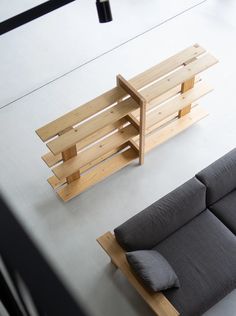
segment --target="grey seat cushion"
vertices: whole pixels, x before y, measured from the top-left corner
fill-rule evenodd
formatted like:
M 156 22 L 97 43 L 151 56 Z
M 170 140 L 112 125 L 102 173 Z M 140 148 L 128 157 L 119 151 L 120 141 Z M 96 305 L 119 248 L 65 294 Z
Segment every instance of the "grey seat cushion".
M 157 245 L 154 249 L 160 252 L 167 260 L 173 268 L 179 279 L 180 285 L 180 289 L 171 289 L 164 291 L 165 295 L 176 308 L 180 312 L 181 316 L 200 316 L 212 306 L 215 304 L 236 287 L 236 237 L 215 215 L 208 210 L 206 210 L 166 239 Z
M 233 191 L 214 204 L 210 207 L 210 210 L 228 227 L 236 236 L 236 190 Z
M 120 245 L 127 251 L 150 249 L 156 245 L 159 242 L 167 237 L 201 212 L 206 208 L 205 199 L 206 201 L 206 189 L 204 185 L 194 177 L 150 206 L 127 221 L 114 230 L 115 236 Z
M 214 203 L 218 200 L 232 191 L 236 188 L 236 148 L 231 151 L 201 171 L 196 176 L 200 181 L 206 185 L 207 189 L 207 206 L 208 206 Z

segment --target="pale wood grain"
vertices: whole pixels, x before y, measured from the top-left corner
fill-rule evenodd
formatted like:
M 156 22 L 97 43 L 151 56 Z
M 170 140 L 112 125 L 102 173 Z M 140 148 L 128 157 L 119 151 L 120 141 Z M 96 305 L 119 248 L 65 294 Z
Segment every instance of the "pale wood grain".
M 113 107 L 106 110 L 99 115 L 92 118 L 88 121 L 70 131 L 65 134 L 58 137 L 54 140 L 50 141 L 47 145 L 51 152 L 55 155 L 69 148 L 90 135 L 94 133 L 98 130 L 106 126 L 111 124 L 120 119 L 124 117 L 131 112 L 135 110 L 138 106 L 136 102 L 130 98 L 126 100 L 119 103 Z
M 75 181 L 68 185 L 67 185 L 57 192 L 60 197 L 63 201 L 67 201 L 71 199 L 84 191 L 90 187 L 101 181 L 110 175 L 116 172 L 132 162 L 132 161 L 138 157 L 137 153 L 131 148 L 125 151 L 120 153 L 113 157 L 100 164 L 94 169 L 90 170 L 79 179 Z
M 101 129 L 97 131 L 80 141 L 80 142 L 76 144 L 77 152 L 81 151 L 83 149 L 89 145 L 90 145 L 96 142 L 100 139 L 108 135 L 118 129 L 124 126 L 125 123 L 127 123 L 127 119 L 126 117 L 117 121 L 112 124 L 110 124 Z M 49 166 L 47 167 L 52 167 L 59 162 L 62 161 L 62 157 L 61 153 L 54 155 L 53 153 L 49 152 L 48 153 L 42 156 L 42 158 L 47 165 Z
M 198 59 L 193 61 L 189 64 L 174 72 L 157 82 L 153 84 L 146 90 L 141 91 L 141 93 L 148 102 L 149 102 L 171 89 L 180 84 L 192 78 L 196 75 L 210 67 L 218 62 L 218 61 L 215 57 L 208 53 Z
M 134 126 L 130 125 L 123 128 L 118 131 L 118 132 L 111 135 L 100 141 L 82 152 L 78 153 L 77 157 L 72 158 L 61 164 L 52 169 L 53 173 L 55 174 L 58 179 L 62 179 L 72 174 L 84 166 L 104 155 L 109 152 L 114 148 L 116 148 L 120 146 L 139 134 L 137 130 Z
M 111 105 L 126 96 L 126 94 L 124 90 L 118 87 L 116 87 L 101 95 L 79 107 L 69 112 L 55 120 L 36 130 L 37 135 L 43 140 L 41 141 L 46 141 L 57 135 L 61 131 L 68 127 L 73 126 L 81 122 L 96 113 L 104 109 L 108 106 Z M 143 87 L 151 82 L 160 78 L 167 73 L 183 65 L 186 61 L 198 56 L 204 53 L 206 50 L 197 44 L 189 47 L 162 62 L 132 78 L 129 82 L 137 89 L 143 88 Z

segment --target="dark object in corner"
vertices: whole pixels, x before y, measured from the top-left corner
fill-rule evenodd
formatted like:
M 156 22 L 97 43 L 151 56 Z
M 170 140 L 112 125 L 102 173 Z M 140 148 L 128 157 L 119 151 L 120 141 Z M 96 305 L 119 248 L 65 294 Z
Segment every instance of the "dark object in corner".
M 10 316 L 21 316 L 21 309 L 12 292 L 9 286 L 9 278 L 18 298 L 26 311 L 26 315 L 31 315 L 30 309 L 33 307 L 36 311 L 36 315 L 43 316 L 43 315 L 52 316 L 58 315 L 63 316 L 85 316 L 85 314 L 79 305 L 65 287 L 44 257 L 18 221 L 12 213 L 10 209 L 0 197 L 0 221 L 1 225 L 0 232 L 0 256 L 3 260 L 0 265 L 0 280 L 1 298 L 5 307 L 8 311 Z

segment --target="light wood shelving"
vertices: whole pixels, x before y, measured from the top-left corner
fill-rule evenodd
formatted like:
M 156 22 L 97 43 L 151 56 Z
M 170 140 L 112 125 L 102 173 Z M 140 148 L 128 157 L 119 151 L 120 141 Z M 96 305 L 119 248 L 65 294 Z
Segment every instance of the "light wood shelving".
M 121 75 L 117 75 L 117 86 L 98 97 L 38 129 L 36 133 L 47 146 L 50 151 L 41 157 L 51 169 L 54 175 L 47 180 L 62 199 L 67 201 L 130 163 L 139 157 L 139 165 L 143 164 L 145 153 L 179 133 L 207 115 L 207 111 L 194 103 L 201 97 L 213 90 L 198 77 L 198 74 L 217 63 L 217 59 L 197 44 L 195 44 L 146 71 L 127 81 Z

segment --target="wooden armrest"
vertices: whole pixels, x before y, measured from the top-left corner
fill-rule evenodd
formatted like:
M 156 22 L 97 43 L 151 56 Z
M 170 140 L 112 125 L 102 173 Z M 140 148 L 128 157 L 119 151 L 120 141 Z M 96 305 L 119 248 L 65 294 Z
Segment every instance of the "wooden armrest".
M 151 292 L 146 289 L 135 276 L 132 271 L 126 259 L 125 252 L 120 246 L 117 242 L 114 236 L 111 232 L 108 232 L 103 235 L 97 239 L 98 242 L 105 251 L 110 257 L 115 266 L 120 269 L 127 279 L 143 298 L 145 301 L 155 313 L 156 315 L 161 316 L 176 316 L 180 315 L 178 312 L 168 300 L 162 292 L 154 293 Z

